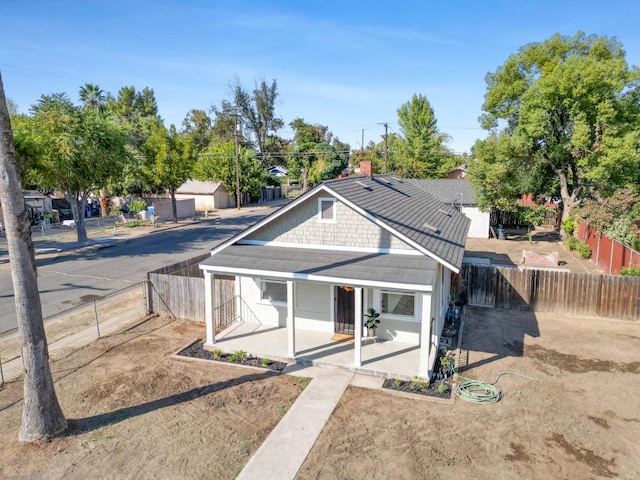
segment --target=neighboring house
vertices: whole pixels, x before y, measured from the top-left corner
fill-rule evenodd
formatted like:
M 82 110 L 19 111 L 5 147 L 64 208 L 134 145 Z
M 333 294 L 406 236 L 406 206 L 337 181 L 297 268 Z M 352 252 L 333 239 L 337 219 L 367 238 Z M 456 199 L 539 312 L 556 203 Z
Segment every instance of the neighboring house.
M 446 178 L 449 179 L 461 179 L 466 178 L 467 172 L 467 166 L 465 165 L 461 165 L 447 172 L 447 174 Z
M 256 322 L 256 326 L 287 330 L 287 357 L 293 358 L 304 353 L 296 351 L 296 331 L 316 332 L 323 345 L 330 341 L 333 334 L 353 335 L 353 345 L 346 343 L 344 348 L 353 350 L 353 364 L 357 368 L 362 365 L 363 325 L 365 311 L 371 307 L 381 313 L 377 339 L 397 342 L 408 351 L 419 351 L 415 365 L 411 366 L 413 374 L 429 375 L 434 364 L 448 306 L 452 272 L 460 272 L 469 219 L 429 194 L 415 182 L 390 175 L 362 175 L 323 182 L 273 214 L 215 248 L 211 256 L 200 264 L 205 276 L 205 298 L 206 348 L 213 348 L 215 340 L 214 323 L 217 276 L 234 278 L 238 304 L 246 305 L 252 315 L 243 322 Z
M 287 168 L 280 166 L 272 166 L 268 168 L 268 172 L 273 175 L 277 177 L 283 177 L 287 176 L 288 172 Z
M 424 190 L 443 202 L 453 206 L 459 211 L 471 220 L 468 236 L 470 238 L 489 238 L 490 234 L 490 213 L 481 211 L 478 206 L 476 199 L 468 179 L 464 178 L 458 179 L 414 179 Z
M 195 198 L 195 207 L 196 211 L 209 211 L 217 209 L 232 208 L 236 205 L 234 194 L 229 194 L 221 182 L 194 180 L 188 180 L 176 190 L 176 200 Z

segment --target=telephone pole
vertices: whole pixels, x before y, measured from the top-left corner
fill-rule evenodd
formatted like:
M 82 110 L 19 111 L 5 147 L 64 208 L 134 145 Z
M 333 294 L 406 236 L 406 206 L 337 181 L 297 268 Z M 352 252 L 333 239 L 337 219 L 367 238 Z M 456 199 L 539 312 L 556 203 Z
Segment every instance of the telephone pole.
M 389 173 L 388 172 L 388 124 L 389 123 L 385 122 L 380 124 L 385 127 L 384 142 L 384 164 L 385 174 Z
M 237 106 L 235 107 L 230 107 L 226 110 L 233 111 L 234 121 L 234 141 L 235 163 L 236 185 L 236 201 L 237 209 L 241 210 L 240 178 L 239 155 L 238 136 L 239 138 L 239 126 L 238 122 L 239 116 L 238 112 L 242 109 Z

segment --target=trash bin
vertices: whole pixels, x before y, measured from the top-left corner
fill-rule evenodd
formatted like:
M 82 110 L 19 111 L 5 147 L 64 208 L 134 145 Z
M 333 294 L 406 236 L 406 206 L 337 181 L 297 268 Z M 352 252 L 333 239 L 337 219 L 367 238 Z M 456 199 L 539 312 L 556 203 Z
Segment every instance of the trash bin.
M 498 237 L 499 240 L 506 240 L 506 229 L 501 225 L 499 225 L 497 229 Z
M 155 215 L 154 214 L 154 206 L 148 206 L 147 209 L 148 214 L 151 216 Z

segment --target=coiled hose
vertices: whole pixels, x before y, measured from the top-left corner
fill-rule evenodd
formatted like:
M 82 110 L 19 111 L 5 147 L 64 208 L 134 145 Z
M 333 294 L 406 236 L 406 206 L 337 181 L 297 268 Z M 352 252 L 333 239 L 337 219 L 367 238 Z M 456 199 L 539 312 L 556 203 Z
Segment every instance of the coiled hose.
M 501 391 L 494 386 L 498 381 L 502 375 L 510 374 L 519 376 L 531 380 L 540 382 L 541 380 L 537 378 L 528 376 L 514 372 L 503 372 L 498 376 L 494 382 L 490 383 L 459 376 L 465 380 L 459 384 L 456 391 L 457 396 L 466 401 L 481 404 L 490 404 L 498 402 L 502 397 Z

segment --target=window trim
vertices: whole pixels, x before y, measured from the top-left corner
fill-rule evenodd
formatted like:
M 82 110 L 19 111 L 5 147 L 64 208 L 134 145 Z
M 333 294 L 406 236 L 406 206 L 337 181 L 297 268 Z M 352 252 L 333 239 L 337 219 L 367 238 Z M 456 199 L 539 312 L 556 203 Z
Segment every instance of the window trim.
M 286 281 L 274 279 L 260 279 L 260 289 L 259 287 L 260 292 L 259 303 L 264 304 L 278 306 L 286 306 L 288 303 L 287 295 L 285 293 L 285 300 L 272 300 L 268 298 L 264 298 L 264 285 L 267 283 L 278 284 L 285 285 L 286 288 L 287 283 Z
M 317 218 L 319 223 L 336 223 L 336 198 L 330 197 L 319 197 L 318 200 L 318 213 Z M 323 202 L 332 202 L 331 212 L 332 210 L 332 219 L 327 219 L 322 217 L 323 211 L 322 206 Z
M 406 291 L 383 289 L 379 290 L 380 307 L 380 311 L 382 315 L 386 318 L 402 320 L 414 320 L 418 319 L 416 314 L 417 306 L 417 296 L 416 292 L 412 291 Z M 413 297 L 413 313 L 410 315 L 389 313 L 383 311 L 383 294 L 402 295 L 408 295 Z

